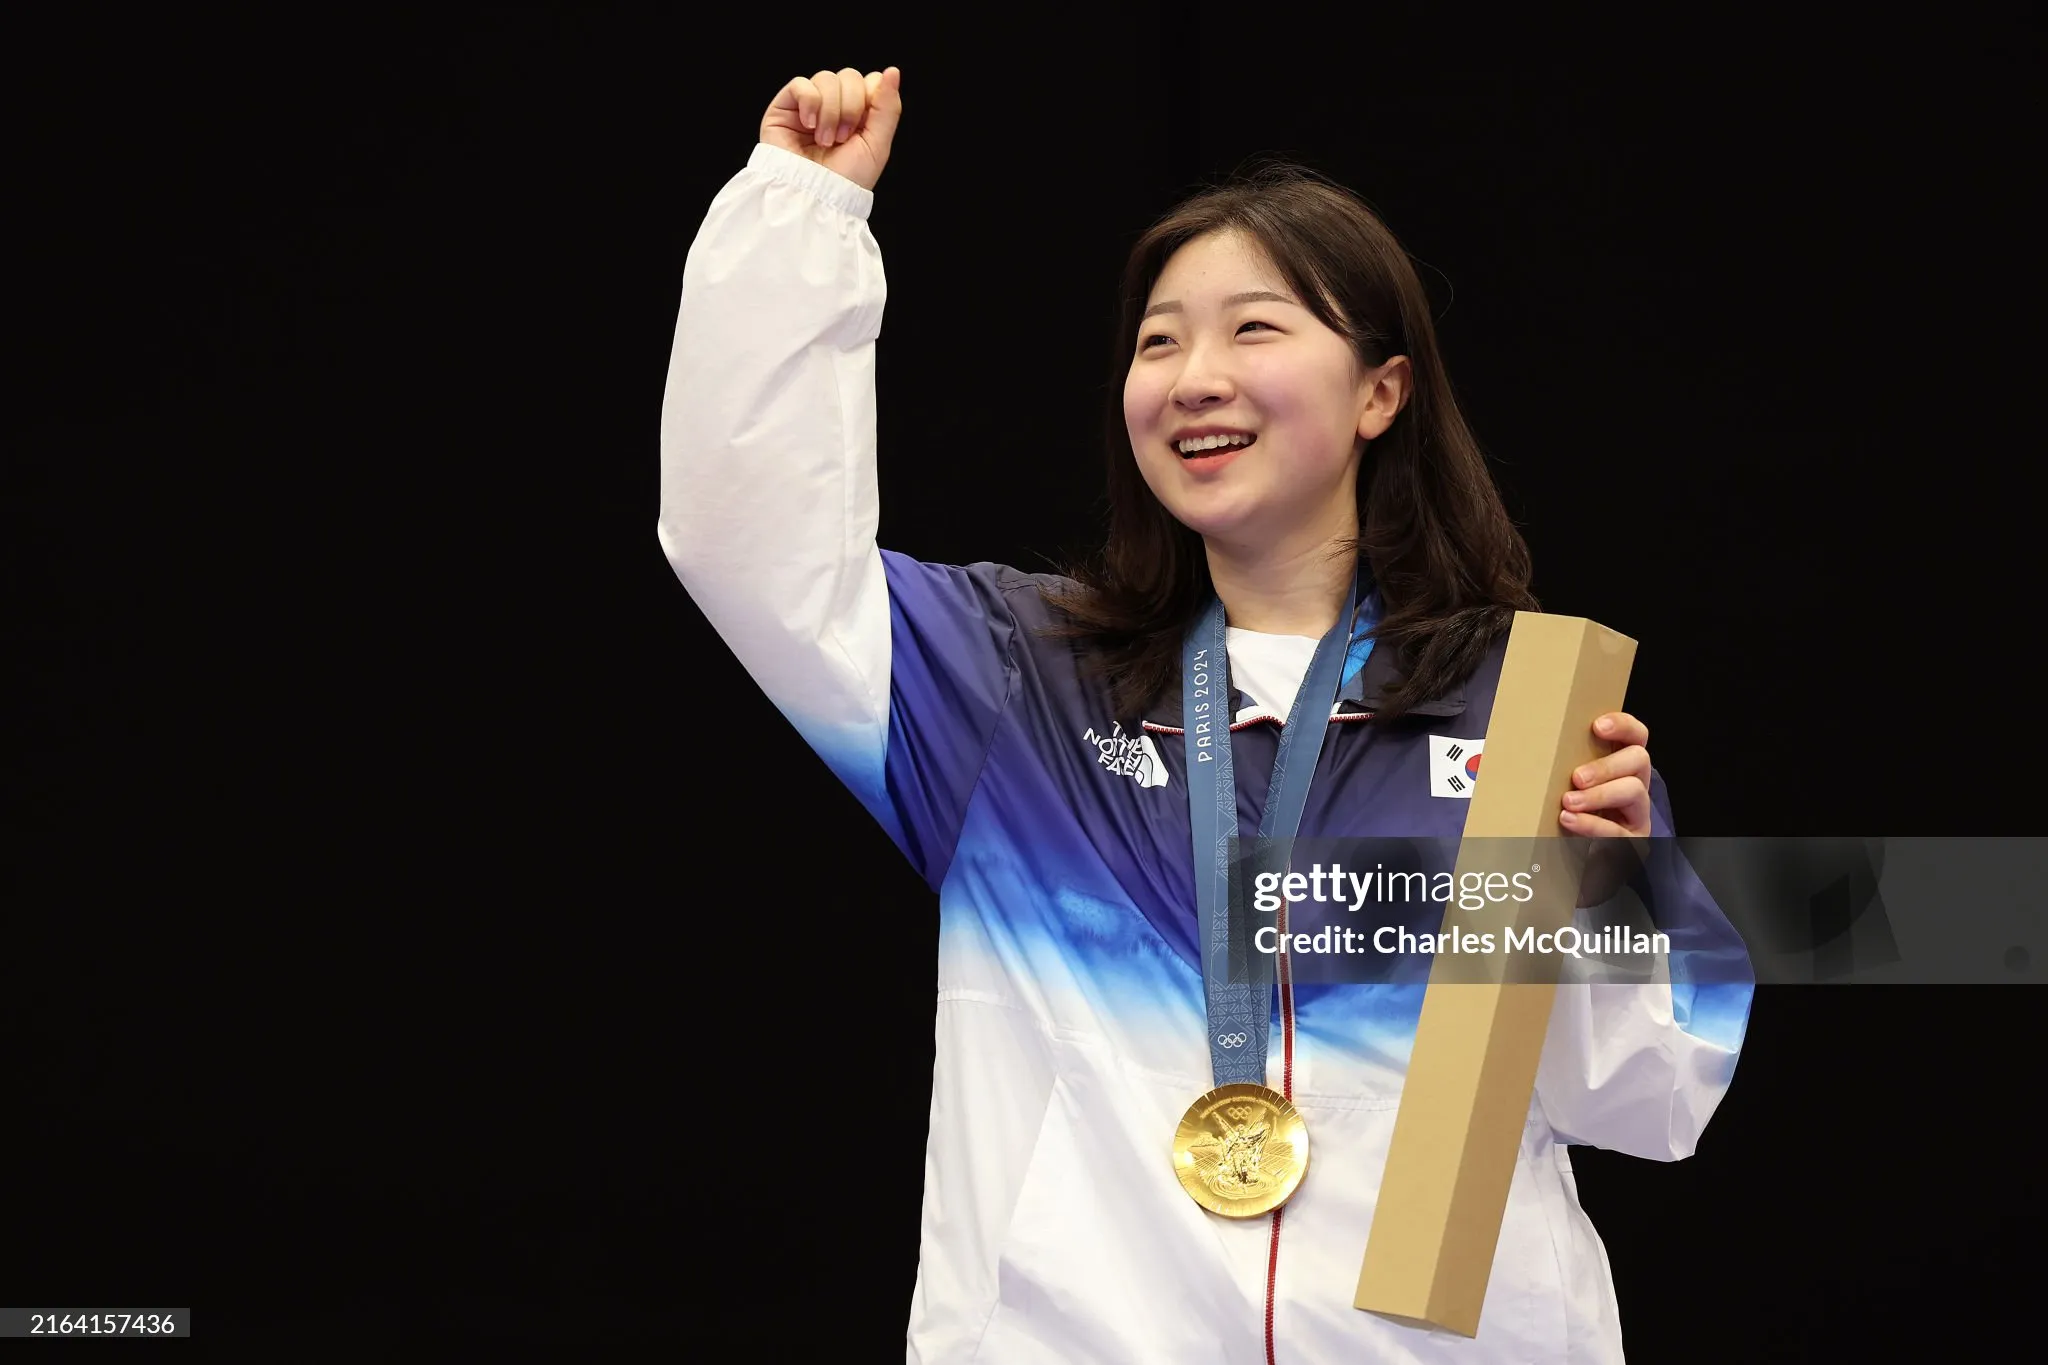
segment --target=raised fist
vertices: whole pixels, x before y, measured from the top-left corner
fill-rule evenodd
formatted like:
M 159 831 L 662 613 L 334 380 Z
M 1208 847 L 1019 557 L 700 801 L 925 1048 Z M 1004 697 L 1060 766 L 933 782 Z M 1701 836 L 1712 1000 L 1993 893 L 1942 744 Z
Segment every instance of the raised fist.
M 900 71 L 893 67 L 864 75 L 851 67 L 792 79 L 780 90 L 764 114 L 759 141 L 803 156 L 872 191 L 887 162 L 901 115 Z

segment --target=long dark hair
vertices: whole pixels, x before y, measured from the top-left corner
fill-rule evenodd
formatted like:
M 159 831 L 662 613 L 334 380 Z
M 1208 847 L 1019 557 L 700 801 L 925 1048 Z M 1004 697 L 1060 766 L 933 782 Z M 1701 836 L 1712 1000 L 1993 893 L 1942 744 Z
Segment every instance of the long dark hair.
M 1527 545 L 1509 517 L 1441 364 L 1428 299 L 1406 251 L 1361 198 L 1305 166 L 1278 160 L 1260 164 L 1185 200 L 1153 224 L 1134 244 L 1123 273 L 1107 415 L 1108 523 L 1105 544 L 1092 558 L 1065 568 L 1066 584 L 1043 592 L 1066 619 L 1042 633 L 1081 641 L 1094 666 L 1109 676 L 1118 718 L 1138 718 L 1171 687 L 1183 635 L 1213 593 L 1202 539 L 1168 512 L 1145 482 L 1130 445 L 1121 399 L 1146 301 L 1165 264 L 1182 245 L 1215 232 L 1238 231 L 1259 244 L 1304 306 L 1351 343 L 1367 368 L 1404 354 L 1413 369 L 1409 397 L 1391 425 L 1364 452 L 1357 485 L 1359 537 L 1349 548 L 1364 556 L 1385 603 L 1375 649 L 1391 649 L 1402 679 L 1383 693 L 1377 715 L 1388 720 L 1464 680 L 1519 610 L 1536 610 Z

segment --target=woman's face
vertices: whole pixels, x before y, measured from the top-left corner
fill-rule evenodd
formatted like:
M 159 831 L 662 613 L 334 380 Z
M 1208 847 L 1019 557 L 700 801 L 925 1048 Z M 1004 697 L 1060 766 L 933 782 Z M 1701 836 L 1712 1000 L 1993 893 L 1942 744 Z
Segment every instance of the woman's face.
M 1251 551 L 1356 533 L 1355 489 L 1362 440 L 1375 439 L 1391 421 L 1402 395 L 1380 381 L 1387 370 L 1407 367 L 1400 359 L 1368 371 L 1348 341 L 1303 307 L 1253 240 L 1235 232 L 1212 234 L 1188 242 L 1169 259 L 1151 292 L 1124 389 L 1125 418 L 1135 457 L 1148 486 L 1174 517 L 1208 539 Z M 1252 437 L 1251 441 L 1187 453 L 1181 444 L 1186 438 L 1225 433 Z

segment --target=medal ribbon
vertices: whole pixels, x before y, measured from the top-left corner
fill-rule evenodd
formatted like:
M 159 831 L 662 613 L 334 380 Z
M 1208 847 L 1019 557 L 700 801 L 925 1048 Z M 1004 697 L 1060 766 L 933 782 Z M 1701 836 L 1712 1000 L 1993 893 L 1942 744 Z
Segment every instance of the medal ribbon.
M 1231 845 L 1239 830 L 1230 730 L 1231 714 L 1225 609 L 1214 597 L 1183 646 L 1183 724 L 1202 963 L 1212 1070 L 1215 1085 L 1243 1082 L 1265 1085 L 1275 954 L 1257 951 L 1247 890 L 1253 876 L 1281 856 L 1265 841 L 1240 882 L 1239 914 L 1229 914 Z M 1319 642 L 1281 734 L 1259 829 L 1260 841 L 1292 839 L 1298 829 L 1353 639 L 1376 625 L 1378 594 L 1361 595 L 1365 569 L 1361 562 L 1335 625 Z M 1367 639 L 1361 661 L 1374 643 Z

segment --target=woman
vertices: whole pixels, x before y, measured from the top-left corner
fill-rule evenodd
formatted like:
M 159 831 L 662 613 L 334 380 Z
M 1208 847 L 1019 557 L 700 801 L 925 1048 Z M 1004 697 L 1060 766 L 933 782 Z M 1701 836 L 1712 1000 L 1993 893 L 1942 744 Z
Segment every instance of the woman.
M 1559 991 L 1476 1340 L 1358 1312 L 1351 1304 L 1422 993 L 1417 985 L 1263 987 L 1238 1022 L 1221 1028 L 1197 924 L 1214 904 L 1214 870 L 1196 861 L 1206 789 L 1231 792 L 1242 832 L 1270 832 L 1267 807 L 1297 801 L 1302 835 L 1458 838 L 1466 803 L 1430 779 L 1432 745 L 1482 742 L 1511 613 L 1530 606 L 1526 557 L 1449 395 L 1420 289 L 1400 248 L 1355 198 L 1298 174 L 1197 199 L 1162 221 L 1134 252 L 1124 300 L 1122 438 L 1111 460 L 1112 532 L 1102 562 L 1071 577 L 921 563 L 876 547 L 874 351 L 886 288 L 866 216 L 901 115 L 896 69 L 793 79 L 768 106 L 755 153 L 716 198 L 690 253 L 663 417 L 661 543 L 682 583 L 753 676 L 940 894 L 937 1042 L 920 1268 L 908 1336 L 912 1361 L 1616 1361 L 1622 1350 L 1606 1255 L 1577 1201 L 1565 1145 L 1588 1142 L 1664 1161 L 1689 1154 L 1731 1077 L 1748 1010 L 1747 988 L 1584 986 Z M 1229 1066 L 1289 1101 L 1314 1136 L 1314 1168 L 1270 1214 L 1223 1218 L 1188 1196 L 1165 1151 L 1191 1103 Z M 1615 713 L 1587 720 L 1611 749 L 1560 795 L 1560 827 L 1596 837 L 1670 832 L 1640 721 Z M 1733 938 L 1697 887 L 1687 904 L 1706 940 Z M 1268 802 L 1276 752 L 1300 753 Z

